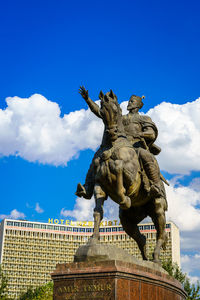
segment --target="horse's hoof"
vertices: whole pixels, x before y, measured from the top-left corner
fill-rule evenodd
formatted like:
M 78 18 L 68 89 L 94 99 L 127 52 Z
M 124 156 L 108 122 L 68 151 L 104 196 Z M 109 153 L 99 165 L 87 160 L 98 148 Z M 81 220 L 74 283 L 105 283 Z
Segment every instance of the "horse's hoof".
M 89 239 L 88 243 L 89 245 L 93 245 L 98 243 L 99 241 L 97 237 L 93 237 L 93 236 Z
M 160 260 L 158 259 L 153 259 L 153 262 L 160 265 L 161 267 L 162 264 Z
M 89 193 L 88 194 L 84 186 L 85 185 L 83 185 L 80 183 L 78 183 L 76 193 L 75 191 L 75 195 L 79 196 L 77 197 L 82 197 L 86 199 L 90 199 L 91 198 L 91 194 L 90 196 Z

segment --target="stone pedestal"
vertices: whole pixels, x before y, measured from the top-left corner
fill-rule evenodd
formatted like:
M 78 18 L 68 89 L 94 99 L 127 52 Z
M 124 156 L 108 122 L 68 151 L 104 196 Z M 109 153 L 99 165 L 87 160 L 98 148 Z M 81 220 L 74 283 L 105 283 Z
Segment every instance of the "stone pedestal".
M 162 272 L 160 267 L 153 263 L 147 262 L 146 267 L 144 262 L 138 264 L 130 262 L 117 260 L 105 260 L 103 261 L 86 261 L 63 264 L 58 264 L 55 271 L 52 275 L 52 278 L 54 282 L 54 300 L 93 300 L 91 299 L 98 300 L 182 300 L 186 299 L 186 294 L 183 290 L 180 283 L 176 280 L 172 278 L 164 272 Z

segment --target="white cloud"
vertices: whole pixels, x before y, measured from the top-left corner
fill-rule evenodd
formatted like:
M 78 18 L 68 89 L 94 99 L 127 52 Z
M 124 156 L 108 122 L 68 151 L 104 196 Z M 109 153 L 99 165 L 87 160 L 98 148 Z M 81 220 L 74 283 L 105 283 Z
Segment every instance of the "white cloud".
M 200 179 L 198 176 L 197 178 L 193 178 L 190 184 L 190 187 L 195 190 L 195 191 L 200 192 Z
M 191 232 L 199 231 L 200 223 L 200 207 L 199 209 L 200 201 L 200 191 L 196 191 L 190 186 L 181 186 L 183 185 L 176 186 L 171 182 L 175 181 L 172 179 L 169 186 L 165 186 L 167 195 L 168 205 L 168 210 L 166 214 L 168 220 L 175 222 L 178 226 L 181 232 L 184 233 L 184 239 L 191 237 Z M 68 217 L 72 217 L 78 220 L 88 220 L 93 218 L 94 199 L 88 200 L 81 198 L 77 198 L 73 210 L 65 210 L 64 207 L 61 211 L 61 215 Z M 104 203 L 104 218 L 110 220 L 114 219 L 118 219 L 119 206 L 109 198 Z M 200 240 L 200 233 L 199 238 Z
M 200 110 L 200 98 L 195 101 L 190 102 L 180 105 L 169 103 L 164 102 L 150 110 L 147 113 L 157 125 L 159 130 L 158 143 L 161 147 L 162 151 L 158 157 L 161 168 L 162 169 L 170 173 L 183 174 L 187 174 L 193 170 L 200 170 L 200 124 L 199 120 Z
M 36 203 L 35 211 L 38 213 L 43 213 L 44 211 L 39 205 L 39 203 Z
M 57 103 L 48 100 L 41 95 L 36 94 L 24 99 L 17 97 L 10 97 L 6 99 L 7 107 L 5 110 L 0 110 L 0 153 L 2 156 L 15 155 L 19 156 L 29 161 L 33 162 L 37 161 L 41 163 L 46 163 L 56 165 L 65 165 L 68 161 L 77 156 L 80 150 L 89 148 L 95 150 L 100 143 L 103 127 L 103 123 L 88 110 L 83 109 L 66 114 L 62 118 L 60 115 L 61 111 Z
M 199 227 L 198 229 L 190 231 L 180 231 L 181 239 L 181 250 L 185 252 L 190 251 L 199 251 L 200 249 L 199 243 L 200 239 L 200 234 Z
M 95 205 L 94 200 L 94 198 L 93 198 L 89 200 L 82 198 L 77 198 L 73 210 L 67 210 L 64 208 L 63 207 L 60 213 L 60 214 L 65 217 L 70 217 L 75 218 L 75 219 L 80 221 L 89 220 L 93 220 L 93 210 Z
M 8 218 L 13 219 L 24 219 L 26 217 L 24 213 L 20 212 L 16 209 L 13 209 L 9 215 L 1 214 L 0 215 L 0 219 Z
M 104 202 L 104 219 L 110 220 L 114 220 L 119 219 L 119 205 L 113 201 L 109 198 Z
M 199 210 L 198 206 L 200 203 L 200 192 L 193 190 L 190 186 L 186 187 L 187 186 L 181 186 L 175 187 L 172 185 L 170 186 L 166 186 L 167 197 L 169 206 L 167 214 L 167 218 L 175 222 L 182 231 L 190 231 L 198 229 L 200 226 L 200 208 Z
M 183 233 L 194 231 L 199 229 L 200 225 L 200 207 L 199 209 L 200 201 L 200 192 L 193 189 L 190 185 L 186 187 L 181 185 L 175 187 L 172 179 L 169 186 L 165 186 L 166 190 L 168 203 L 167 220 L 170 220 L 176 223 L 180 229 Z M 91 219 L 93 213 L 94 203 L 94 199 L 90 200 L 86 200 L 82 198 L 77 198 L 73 210 L 66 210 L 63 208 L 60 214 L 66 217 L 70 216 L 78 220 L 82 220 Z M 118 215 L 119 207 L 115 202 L 108 198 L 104 203 L 104 218 L 109 219 L 118 219 Z
M 95 205 L 94 197 L 92 197 L 91 200 L 87 200 L 83 198 L 76 198 L 76 201 L 73 209 L 71 210 L 67 210 L 63 208 L 62 209 L 60 213 L 62 216 L 67 217 L 72 217 L 76 219 L 77 221 L 82 220 L 93 220 L 93 213 Z M 119 216 L 119 208 L 118 204 L 117 204 L 109 198 L 104 202 L 104 219 L 107 220 L 112 220 L 119 219 L 118 214 Z
M 200 253 L 195 253 L 194 255 L 190 255 L 186 254 L 181 256 L 181 265 L 183 272 L 187 273 L 192 283 L 196 283 L 198 279 L 199 281 L 200 279 L 200 277 L 198 276 L 200 268 Z
M 48 100 L 41 95 L 35 94 L 28 98 L 10 97 L 6 99 L 7 104 L 7 108 L 0 111 L 0 153 L 2 156 L 15 155 L 20 156 L 25 159 L 32 162 L 36 161 L 55 165 L 65 165 L 70 160 L 77 157 L 80 151 L 88 148 L 95 150 L 100 143 L 103 132 L 103 122 L 88 110 L 83 109 L 66 114 L 62 118 L 60 109 L 57 103 Z M 200 124 L 199 120 L 200 110 L 200 98 L 195 101 L 181 105 L 164 102 L 149 110 L 147 113 L 157 125 L 159 130 L 158 143 L 161 147 L 162 151 L 158 157 L 159 162 L 162 169 L 171 173 L 182 174 L 186 174 L 193 170 L 200 170 L 200 138 Z M 127 102 L 123 102 L 121 106 L 125 114 Z

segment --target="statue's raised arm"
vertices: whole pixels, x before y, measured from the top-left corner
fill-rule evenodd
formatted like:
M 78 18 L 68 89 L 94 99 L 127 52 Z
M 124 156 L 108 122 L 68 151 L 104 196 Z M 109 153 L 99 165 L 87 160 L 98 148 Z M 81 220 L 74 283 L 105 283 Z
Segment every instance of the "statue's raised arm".
M 102 118 L 100 112 L 100 108 L 89 96 L 88 90 L 86 90 L 84 86 L 80 86 L 79 91 L 79 92 L 88 105 L 90 109 L 97 117 Z

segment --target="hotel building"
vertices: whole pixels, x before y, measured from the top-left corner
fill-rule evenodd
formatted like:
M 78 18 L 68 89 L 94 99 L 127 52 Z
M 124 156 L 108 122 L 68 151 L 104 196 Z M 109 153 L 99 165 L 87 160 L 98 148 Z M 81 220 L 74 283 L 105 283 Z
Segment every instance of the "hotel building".
M 4 219 L 0 224 L 0 262 L 8 280 L 8 290 L 10 296 L 15 297 L 30 286 L 35 287 L 46 283 L 51 279 L 50 274 L 55 268 L 57 263 L 73 262 L 73 257 L 77 248 L 87 242 L 93 231 L 93 222 L 76 222 L 53 219 L 49 219 L 49 223 L 43 223 L 20 220 Z M 120 224 L 115 221 L 102 222 L 100 230 L 100 242 L 103 243 L 115 245 L 126 250 L 135 257 L 142 259 L 139 250 L 135 241 L 126 234 Z M 172 222 L 166 223 L 166 230 L 168 237 L 167 247 L 165 251 L 161 251 L 161 259 L 166 260 L 170 259 L 180 265 L 180 240 L 178 227 Z M 156 230 L 152 223 L 139 224 L 139 230 L 147 237 L 147 252 L 150 259 L 152 258 L 152 254 L 156 241 Z

